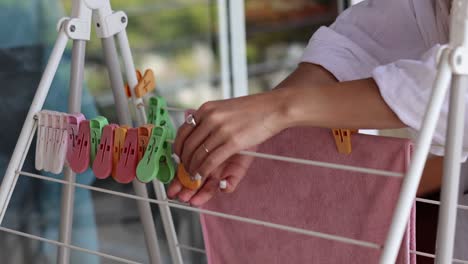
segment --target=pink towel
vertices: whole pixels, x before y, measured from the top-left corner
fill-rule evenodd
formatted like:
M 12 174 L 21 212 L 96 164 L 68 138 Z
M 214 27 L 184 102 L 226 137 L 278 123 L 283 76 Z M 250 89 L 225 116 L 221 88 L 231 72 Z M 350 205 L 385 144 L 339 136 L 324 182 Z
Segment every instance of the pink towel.
M 400 189 L 401 178 L 389 177 L 288 163 L 256 158 L 236 193 L 230 194 L 220 194 L 204 206 L 205 209 L 327 233 L 375 243 L 382 245 L 385 240 Z M 252 263 L 256 264 L 313 263 L 339 264 L 348 263 L 377 263 L 382 251 L 288 232 L 207 215 L 203 215 L 201 219 L 207 253 L 208 263 L 215 264 L 239 264 Z M 352 136 L 353 153 L 349 155 L 338 154 L 331 131 L 327 129 L 305 128 L 294 128 L 283 132 L 260 146 L 259 151 L 264 153 L 399 172 L 405 172 L 408 166 L 412 144 L 406 140 L 357 134 Z M 400 252 L 397 263 L 415 263 L 415 256 L 408 251 L 415 249 L 414 209 Z

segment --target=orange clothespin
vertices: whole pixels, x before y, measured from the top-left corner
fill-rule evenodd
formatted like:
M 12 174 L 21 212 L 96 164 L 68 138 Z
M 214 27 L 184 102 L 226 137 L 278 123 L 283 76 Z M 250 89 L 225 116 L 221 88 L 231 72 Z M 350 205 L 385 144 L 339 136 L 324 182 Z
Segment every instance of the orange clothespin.
M 126 125 L 114 129 L 114 143 L 113 156 L 112 177 L 114 178 L 117 176 L 116 171 L 119 160 L 123 151 L 127 130 L 131 127 Z
M 196 190 L 201 187 L 202 182 L 199 180 L 193 178 L 189 175 L 184 166 L 182 163 L 179 163 L 177 173 L 177 177 L 181 184 L 186 188 L 192 190 Z
M 129 84 L 126 84 L 125 87 L 125 92 L 128 98 L 129 98 L 133 97 L 131 96 L 131 92 Z M 136 72 L 138 83 L 142 79 L 142 75 L 140 71 L 138 70 L 136 70 Z
M 356 132 L 357 134 L 358 130 L 352 129 L 332 129 L 334 137 L 338 152 L 342 154 L 350 154 L 352 151 L 351 134 Z
M 154 125 L 145 125 L 143 126 L 138 128 L 138 161 L 140 161 L 143 157 L 144 155 L 150 139 Z
M 150 69 L 149 69 L 145 71 L 144 76 L 138 69 L 137 72 L 138 85 L 135 88 L 135 95 L 137 98 L 141 98 L 145 96 L 148 93 L 154 90 L 155 90 L 156 83 L 155 78 L 154 72 Z M 127 97 L 131 98 L 131 91 L 129 86 L 128 83 L 125 87 L 125 92 L 126 90 Z

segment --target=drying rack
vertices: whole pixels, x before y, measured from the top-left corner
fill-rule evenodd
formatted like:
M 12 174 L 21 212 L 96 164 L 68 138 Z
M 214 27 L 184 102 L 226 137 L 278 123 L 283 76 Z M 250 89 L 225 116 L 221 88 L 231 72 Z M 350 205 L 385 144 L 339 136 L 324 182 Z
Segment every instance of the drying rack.
M 145 239 L 151 263 L 161 263 L 158 241 L 149 205 L 154 204 L 159 206 L 170 251 L 172 263 L 182 264 L 181 249 L 204 253 L 205 250 L 179 244 L 172 219 L 171 208 L 175 208 L 229 219 L 341 242 L 383 251 L 379 263 L 386 264 L 394 264 L 414 201 L 440 205 L 436 255 L 412 250 L 412 254 L 435 258 L 437 263 L 468 263 L 468 260 L 453 259 L 453 251 L 457 210 L 468 210 L 468 206 L 458 205 L 458 190 L 463 142 L 466 88 L 468 81 L 468 0 L 453 0 L 452 10 L 450 43 L 440 50 L 438 73 L 417 142 L 411 165 L 406 175 L 394 172 L 278 156 L 255 152 L 243 151 L 239 154 L 267 159 L 278 160 L 312 166 L 366 173 L 384 177 L 404 177 L 401 192 L 385 245 L 380 245 L 364 241 L 252 219 L 196 208 L 168 200 L 163 185 L 158 182 L 153 182 L 156 194 L 156 199 L 149 198 L 146 188 L 142 183 L 133 182 L 136 195 L 127 194 L 81 184 L 75 182 L 75 174 L 65 168 L 65 178 L 61 180 L 22 171 L 22 167 L 38 125 L 35 115 L 41 110 L 60 61 L 69 39 L 73 40 L 73 49 L 69 106 L 69 112 L 80 112 L 85 52 L 86 43 L 90 38 L 91 26 L 93 22 L 98 36 L 102 41 L 105 58 L 111 80 L 118 117 L 121 124 L 133 125 L 125 93 L 115 40 L 119 43 L 127 79 L 130 87 L 135 87 L 138 82 L 128 39 L 125 30 L 128 20 L 124 12 L 113 12 L 109 0 L 73 0 L 72 17 L 60 20 L 58 27 L 59 35 L 29 111 L 0 188 L 0 225 L 5 215 L 10 199 L 20 175 L 63 184 L 63 194 L 60 233 L 60 241 L 55 241 L 2 227 L 1 231 L 59 246 L 58 263 L 69 263 L 70 250 L 75 250 L 124 263 L 139 263 L 134 261 L 71 245 L 71 235 L 74 193 L 74 188 L 81 188 L 131 199 L 137 201 L 141 220 L 145 231 Z M 445 151 L 444 172 L 440 202 L 415 197 L 431 144 L 436 125 L 445 97 L 450 89 L 450 110 Z M 146 118 L 143 100 L 136 97 L 132 91 L 132 106 L 136 111 L 136 125 L 146 124 Z M 234 74 L 245 75 L 245 69 L 233 67 Z M 231 7 L 243 10 L 243 3 L 239 1 Z M 242 30 L 233 30 L 238 34 L 245 34 L 245 27 L 236 23 Z M 169 111 L 185 111 L 185 109 L 168 108 Z M 245 46 L 239 50 L 240 55 L 245 54 Z M 246 56 L 233 56 L 233 60 L 241 58 Z M 246 82 L 237 84 L 246 87 Z

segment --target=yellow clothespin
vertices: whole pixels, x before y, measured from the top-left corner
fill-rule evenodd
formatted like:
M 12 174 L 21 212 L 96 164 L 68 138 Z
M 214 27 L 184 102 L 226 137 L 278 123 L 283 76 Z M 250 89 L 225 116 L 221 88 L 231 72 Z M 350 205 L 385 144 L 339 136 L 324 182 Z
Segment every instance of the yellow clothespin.
M 155 90 L 156 83 L 155 78 L 154 72 L 150 69 L 149 69 L 145 71 L 144 76 L 138 69 L 137 72 L 138 85 L 135 88 L 135 95 L 137 98 L 141 98 L 145 96 L 148 93 L 154 90 Z M 131 98 L 131 92 L 128 83 L 125 87 L 125 92 L 126 90 L 127 97 Z
M 338 152 L 342 154 L 350 154 L 352 151 L 351 135 L 352 133 L 356 133 L 359 131 L 355 129 L 332 129 L 333 134 L 337 148 Z

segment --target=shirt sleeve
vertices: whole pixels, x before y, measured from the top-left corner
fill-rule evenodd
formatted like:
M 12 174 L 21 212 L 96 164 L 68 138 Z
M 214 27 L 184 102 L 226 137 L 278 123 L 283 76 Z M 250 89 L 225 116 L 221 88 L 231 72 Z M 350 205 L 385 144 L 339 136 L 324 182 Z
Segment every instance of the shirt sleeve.
M 433 86 L 437 73 L 437 55 L 441 45 L 428 47 L 417 29 L 417 23 L 413 20 L 410 13 L 403 15 L 405 9 L 400 9 L 402 14 L 393 19 L 407 20 L 400 25 L 407 25 L 406 28 L 396 27 L 391 27 L 392 23 L 388 24 L 384 12 L 380 20 L 368 15 L 363 11 L 369 9 L 376 13 L 387 4 L 380 4 L 384 2 L 398 2 L 403 5 L 403 1 L 367 1 L 362 4 L 352 8 L 329 27 L 322 27 L 312 36 L 301 61 L 320 65 L 332 73 L 340 81 L 346 81 L 367 78 L 374 78 L 384 100 L 400 119 L 404 123 L 411 129 L 414 135 L 419 131 L 431 96 Z M 447 94 L 437 125 L 433 140 L 432 154 L 443 155 L 444 151 L 445 140 L 449 108 L 449 97 Z M 464 136 L 464 146 L 468 146 L 468 135 Z M 468 124 L 468 112 L 465 116 L 465 124 Z M 413 52 L 405 52 L 401 50 L 405 48 Z M 387 32 L 393 38 L 388 40 Z M 385 30 L 380 27 L 390 27 Z M 468 155 L 465 151 L 464 158 Z
M 321 65 L 332 73 L 339 81 L 345 81 L 372 77 L 372 70 L 381 65 L 387 64 L 400 59 L 418 59 L 429 48 L 426 44 L 419 28 L 411 0 L 367 0 L 348 9 L 340 15 L 330 27 L 321 27 L 311 38 L 302 58 L 302 61 Z
M 437 45 L 424 54 L 420 60 L 401 60 L 385 65 L 377 67 L 373 72 L 373 78 L 377 83 L 382 97 L 388 105 L 399 118 L 404 123 L 416 133 L 421 127 L 427 107 L 430 101 L 437 72 L 437 56 L 441 46 Z M 445 97 L 444 101 L 433 137 L 433 145 L 430 153 L 441 156 L 445 154 L 443 146 L 446 144 L 446 133 L 449 114 L 449 92 Z M 468 113 L 465 113 L 465 125 L 464 143 L 465 149 L 468 145 L 468 129 L 466 126 L 468 123 Z M 464 160 L 468 156 L 468 152 L 464 151 L 463 156 Z M 465 94 L 465 101 L 468 101 L 468 94 Z

